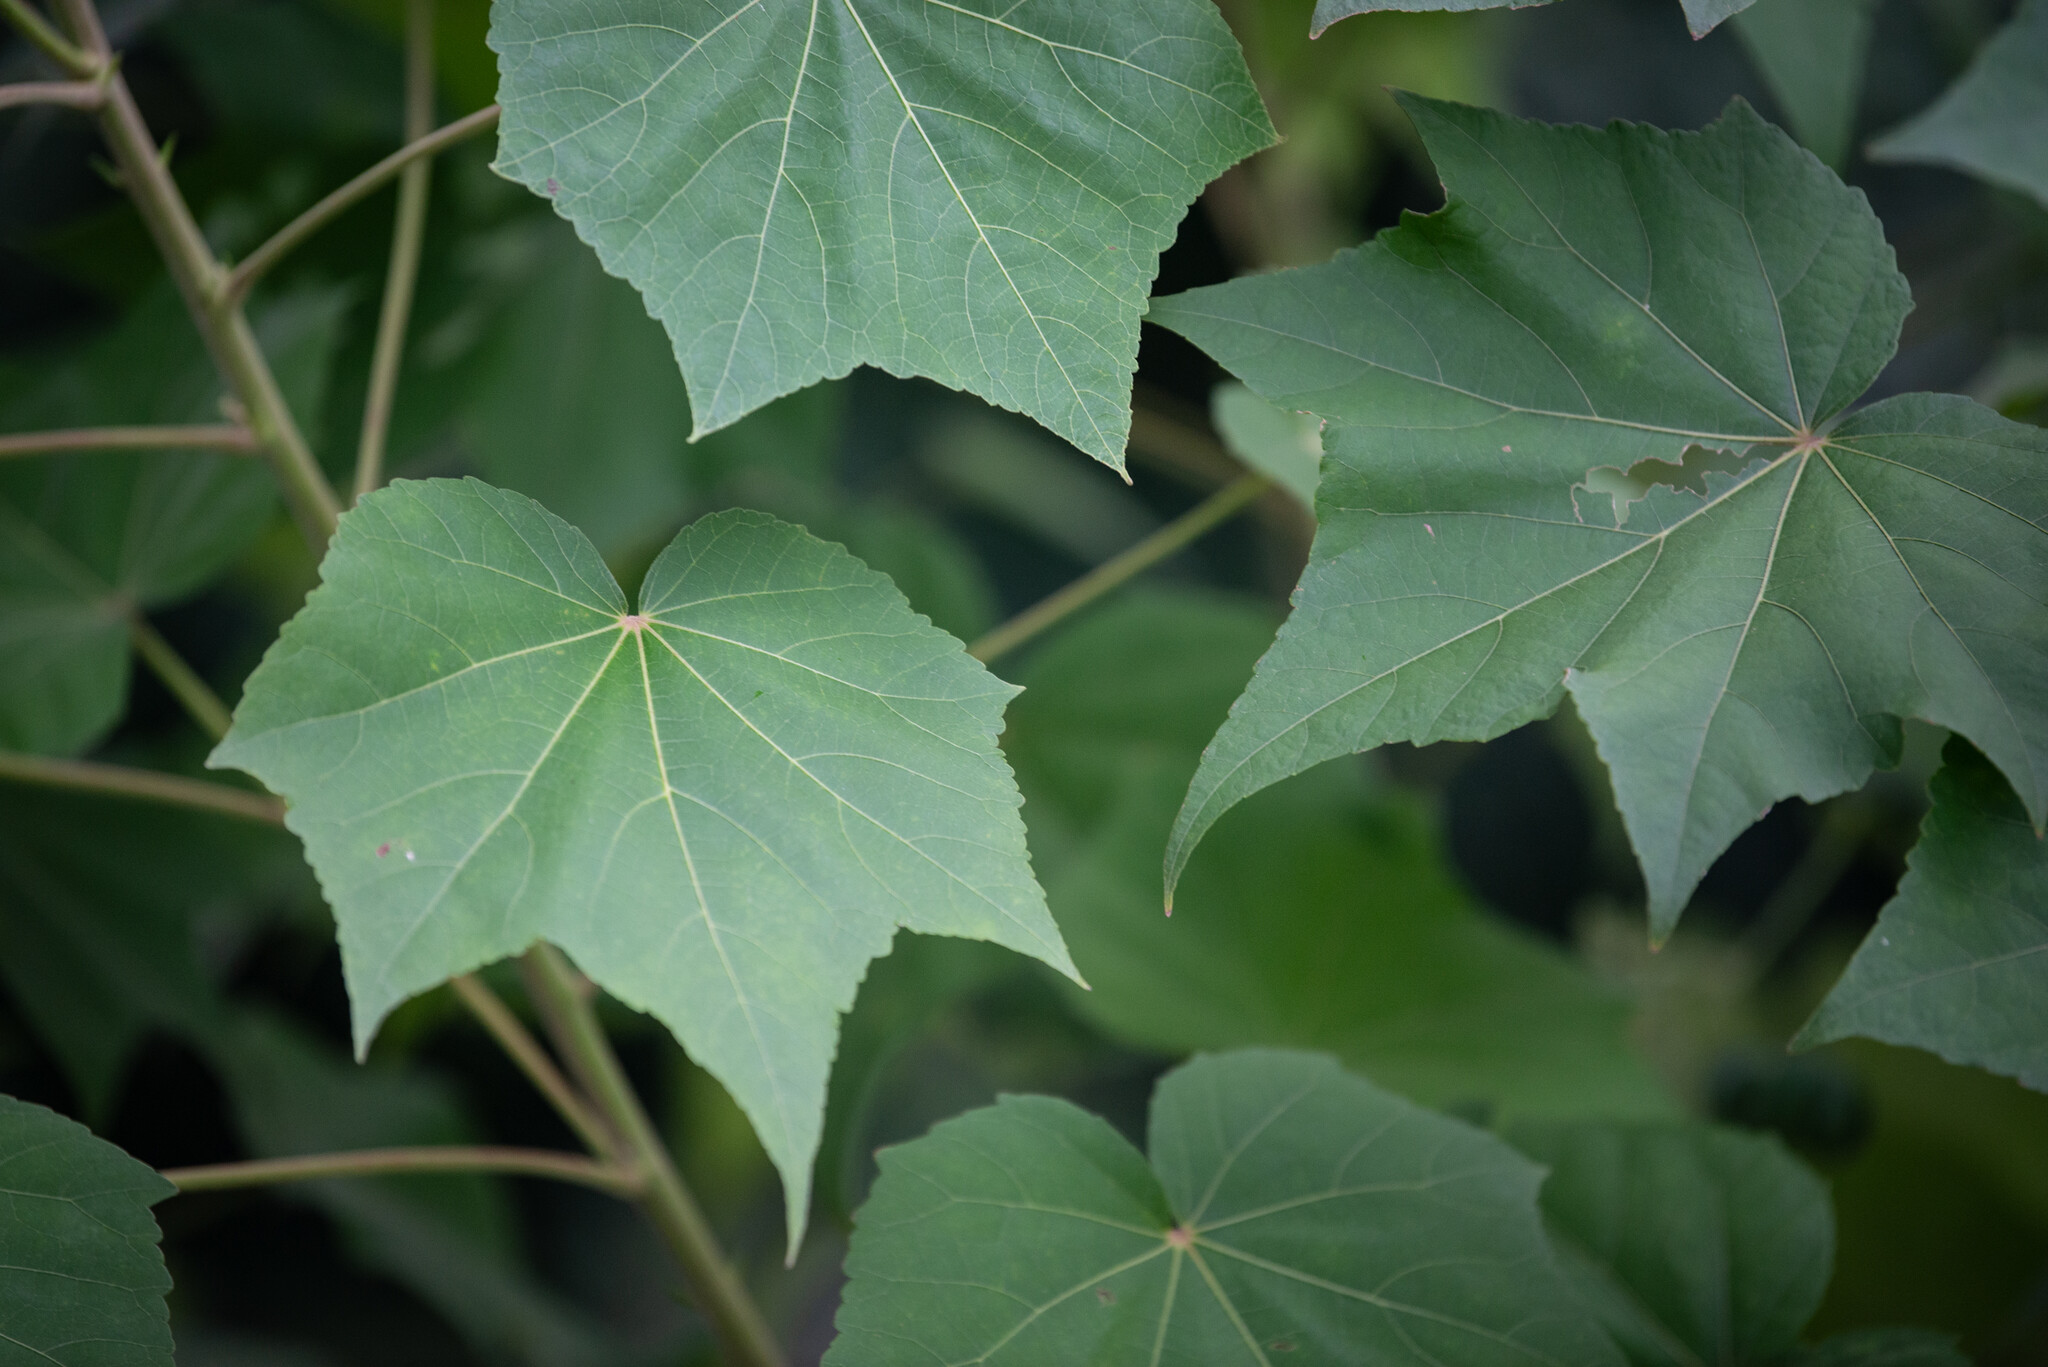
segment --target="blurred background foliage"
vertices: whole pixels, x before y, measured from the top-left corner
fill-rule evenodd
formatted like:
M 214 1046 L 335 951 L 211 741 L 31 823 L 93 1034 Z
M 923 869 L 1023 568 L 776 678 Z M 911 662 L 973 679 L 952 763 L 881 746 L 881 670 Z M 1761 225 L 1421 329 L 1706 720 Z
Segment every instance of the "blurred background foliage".
M 1300 776 L 1235 811 L 1201 849 L 1170 921 L 1160 916 L 1159 850 L 1196 758 L 1280 620 L 1311 529 L 1307 510 L 1280 491 L 1134 587 L 997 665 L 1025 686 L 1004 742 L 1022 784 L 1035 863 L 1092 993 L 987 946 L 906 936 L 868 975 L 833 1080 L 812 1240 L 794 1268 L 780 1268 L 779 1190 L 742 1117 L 657 1027 L 623 1011 L 611 1022 L 719 1227 L 806 1361 L 828 1342 L 848 1218 L 873 1176 L 872 1151 L 1009 1089 L 1063 1094 L 1135 1132 L 1155 1076 L 1190 1050 L 1267 1043 L 1327 1049 L 1380 1082 L 1473 1120 L 1694 1113 L 1780 1134 L 1831 1180 L 1840 1219 L 1839 1264 L 1815 1333 L 1909 1321 L 1954 1330 L 1984 1364 L 2048 1361 L 2048 1098 L 1913 1051 L 1857 1044 L 1789 1057 L 1784 1048 L 1891 892 L 1915 832 L 1941 736 L 1916 731 L 1901 769 L 1819 809 L 1783 804 L 1721 859 L 1672 942 L 1649 953 L 1634 867 L 1588 738 L 1569 713 L 1487 744 L 1390 749 Z M 1027 423 L 931 385 L 862 372 L 803 393 L 692 446 L 687 400 L 661 329 L 543 204 L 488 171 L 488 138 L 437 163 L 421 287 L 391 443 L 399 475 L 471 473 L 532 495 L 588 532 L 629 586 L 680 524 L 712 508 L 747 504 L 802 522 L 886 571 L 939 626 L 970 639 L 1182 512 L 1235 471 L 1207 416 L 1220 373 L 1181 341 L 1146 331 L 1130 485 Z M 465 1135 L 548 1145 L 570 1138 L 443 991 L 405 1007 L 360 1069 L 347 1060 L 346 1008 L 330 924 L 290 837 L 185 813 L 0 788 L 0 1090 L 67 1110 L 156 1166 Z M 193 1365 L 680 1363 L 708 1351 L 655 1243 L 630 1212 L 580 1188 L 424 1177 L 191 1197 L 162 1206 L 181 1359 Z M 1671 0 L 1574 0 L 1514 13 L 1361 16 L 1308 41 L 1309 0 L 1223 0 L 1285 141 L 1223 177 L 1192 210 L 1162 268 L 1161 293 L 1320 258 L 1441 199 L 1432 172 L 1387 91 L 1398 87 L 1559 120 L 1701 126 L 1736 95 L 1785 118 L 1734 30 L 1691 42 Z M 217 250 L 241 253 L 399 140 L 399 0 L 115 0 L 106 13 L 129 76 Z M 1919 303 L 1880 390 L 1955 389 L 2037 422 L 2048 409 L 2048 213 L 2026 199 L 1938 169 L 1874 164 L 1854 149 L 1926 106 L 2012 6 L 1993 0 L 1880 0 L 1845 170 L 1884 218 Z M 196 343 L 81 117 L 45 106 L 0 116 L 0 427 L 130 417 L 140 381 L 123 356 L 161 354 L 167 392 Z M 314 445 L 336 468 L 353 449 L 389 235 L 389 190 L 320 235 L 264 286 Z M 315 578 L 300 541 L 258 494 L 227 573 L 150 615 L 227 698 Z M 153 678 L 140 672 L 101 756 L 195 771 L 205 745 Z M 440 0 L 436 54 L 443 117 L 482 107 L 496 86 L 484 0 Z M 0 80 L 32 71 L 20 44 L 0 49 Z M 150 496 L 110 475 L 123 508 Z

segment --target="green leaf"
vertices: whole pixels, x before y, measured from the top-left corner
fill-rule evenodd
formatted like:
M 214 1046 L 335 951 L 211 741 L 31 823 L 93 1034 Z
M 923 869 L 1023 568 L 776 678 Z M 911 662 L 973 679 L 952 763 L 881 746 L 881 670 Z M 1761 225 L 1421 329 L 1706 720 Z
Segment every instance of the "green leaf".
M 68 1367 L 172 1367 L 173 1348 L 164 1296 L 172 1284 L 158 1247 L 160 1233 L 149 1208 L 176 1191 L 164 1178 L 76 1123 L 39 1106 L 0 1095 L 0 1342 L 9 1345 L 0 1355 L 10 1363 L 48 1362 Z
M 597 15 L 542 0 L 503 0 L 493 7 L 490 42 L 501 58 L 499 170 L 552 200 L 612 272 L 635 283 L 673 338 L 701 435 L 784 394 L 862 364 L 935 379 L 1033 417 L 1106 464 L 1122 469 L 1139 319 L 1159 259 L 1187 206 L 1209 179 L 1274 138 L 1233 37 L 1209 0 L 1153 0 L 1108 6 L 1079 0 L 689 0 L 681 5 L 628 0 Z
M 1319 421 L 1308 415 L 1291 412 L 1266 402 L 1242 384 L 1233 382 L 1218 386 L 1211 395 L 1211 418 L 1226 447 L 1242 462 L 1278 483 L 1313 510 L 1323 454 Z
M 1774 1138 L 1697 1124 L 1603 1125 L 1520 1125 L 1509 1127 L 1508 1140 L 1551 1170 L 1541 1196 L 1546 1225 L 1577 1287 L 1633 1367 L 1765 1367 L 1784 1358 L 1819 1305 L 1833 1265 L 1834 1223 L 1827 1187 Z
M 1162 916 L 1158 853 L 1205 740 L 1272 634 L 1271 617 L 1251 607 L 1178 595 L 1139 594 L 1113 604 L 1060 636 L 1032 658 L 1004 740 L 1024 789 L 1035 860 L 1076 961 L 1095 990 L 1068 994 L 1075 1009 L 1121 1039 L 1172 1052 L 1259 1045 L 1324 1049 L 1384 1085 L 1426 1104 L 1481 1104 L 1508 1114 L 1646 1116 L 1670 1114 L 1671 1102 L 1628 1039 L 1629 1004 L 1553 948 L 1475 908 L 1447 873 L 1423 812 L 1398 794 L 1363 791 L 1355 770 L 1320 769 L 1258 796 L 1222 822 L 1188 870 L 1171 921 Z
M 1955 1063 L 1980 1066 L 2016 1078 L 2028 1087 L 2048 1092 L 2048 884 L 2048 844 L 2037 835 L 2004 777 L 1969 745 L 1952 738 L 1931 784 L 1932 804 L 1903 880 L 1835 987 L 1794 1042 L 1805 1047 L 1857 1035 L 1927 1049 Z
M 209 453 L 146 451 L 53 456 L 0 462 L 0 748 L 50 754 L 77 754 L 99 739 L 125 710 L 131 611 L 171 604 L 203 587 L 247 547 L 274 507 L 273 478 L 259 461 Z M 83 351 L 51 365 L 0 368 L 0 431 L 25 432 L 75 427 L 219 421 L 219 381 L 176 295 L 165 287 Z M 294 400 L 317 400 L 342 299 L 325 293 L 285 299 L 262 315 L 259 332 Z
M 1058 1099 L 1013 1096 L 935 1127 L 928 1137 L 881 1153 L 881 1176 L 857 1219 L 830 1367 L 939 1363 L 1369 1363 L 1443 1367 L 1540 1363 L 1594 1367 L 1619 1361 L 1607 1339 L 1572 1301 L 1542 1236 L 1535 1202 L 1541 1171 L 1491 1136 L 1398 1099 L 1313 1054 L 1251 1051 L 1199 1058 L 1162 1078 L 1152 1100 L 1147 1159 L 1102 1121 Z
M 1319 36 L 1331 24 L 1356 14 L 1384 11 L 1466 11 L 1499 8 L 1520 8 L 1549 3 L 1553 0 L 1317 0 L 1311 23 L 1311 37 Z M 1688 24 L 1694 38 L 1702 37 L 1728 18 L 1747 8 L 1757 0 L 1681 0 Z
M 1984 46 L 1962 77 L 1927 110 L 1875 142 L 1869 151 L 1874 160 L 1934 163 L 1949 166 L 2024 192 L 2048 204 L 2048 67 L 2048 0 L 2024 0 L 2014 17 Z
M 1757 0 L 1736 18 L 1734 27 L 1800 141 L 1837 171 L 1847 164 L 1870 40 L 1875 0 Z
M 479 473 L 492 483 L 532 497 L 580 528 L 608 556 L 670 534 L 683 519 L 690 495 L 686 463 L 691 409 L 660 329 L 631 288 L 606 275 L 563 223 L 547 221 L 523 226 L 522 240 L 504 244 L 534 258 L 519 291 L 492 327 L 475 362 L 476 382 L 466 390 L 456 424 Z
M 884 953 L 896 928 L 988 939 L 1073 971 L 1027 863 L 1016 787 L 993 742 L 1010 689 L 909 610 L 893 586 L 838 549 L 759 513 L 719 513 L 685 529 L 649 570 L 635 613 L 586 539 L 533 502 L 474 481 L 399 482 L 345 514 L 314 593 L 250 679 L 232 731 L 209 763 L 247 769 L 291 801 L 290 816 L 336 914 L 359 1050 L 399 1001 L 547 938 L 622 1001 L 655 1014 L 741 1104 L 785 1178 L 792 1238 L 801 1228 L 836 1027 L 869 960 Z
M 1952 1336 L 1916 1329 L 1867 1329 L 1835 1336 L 1791 1359 L 1792 1367 L 1970 1367 L 1970 1359 L 1959 1350 Z
M 1394 740 L 1484 739 L 1554 711 L 1568 688 L 1609 766 L 1661 938 L 1711 861 L 1770 805 L 1793 794 L 1812 801 L 1853 788 L 1896 755 L 1900 717 L 1922 717 L 1971 736 L 2013 780 L 2037 825 L 2048 809 L 2048 435 L 1957 398 L 1909 394 L 1838 420 L 1891 355 L 1908 294 L 1866 201 L 1740 102 L 1699 135 L 1633 126 L 1564 129 L 1411 97 L 1406 101 L 1448 187 L 1449 204 L 1325 265 L 1242 280 L 1155 303 L 1153 317 L 1194 340 L 1270 401 L 1328 418 L 1318 536 L 1289 621 L 1205 758 L 1168 849 L 1168 886 L 1215 817 L 1253 791 L 1325 759 Z M 1639 503 L 1597 492 L 1624 474 L 1650 486 Z M 1694 447 L 1741 450 L 1736 460 L 1699 459 Z

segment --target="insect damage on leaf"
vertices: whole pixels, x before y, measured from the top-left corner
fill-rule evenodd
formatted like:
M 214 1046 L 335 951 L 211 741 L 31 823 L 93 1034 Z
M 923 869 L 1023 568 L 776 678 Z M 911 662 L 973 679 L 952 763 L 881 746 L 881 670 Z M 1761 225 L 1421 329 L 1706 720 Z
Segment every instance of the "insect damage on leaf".
M 1924 718 L 1969 735 L 2009 777 L 2037 828 L 2048 809 L 2048 438 L 1961 398 L 1907 394 L 1844 417 L 1892 353 L 1910 298 L 1866 200 L 1741 102 L 1697 135 L 1630 125 L 1561 127 L 1405 96 L 1447 189 L 1447 204 L 1329 262 L 1157 300 L 1151 318 L 1195 341 L 1269 401 L 1328 419 L 1317 540 L 1290 619 L 1203 760 L 1167 851 L 1168 888 L 1215 817 L 1250 793 L 1323 760 L 1395 740 L 1486 739 L 1554 711 L 1568 690 L 1597 742 L 1647 881 L 1654 934 L 1666 935 L 1709 863 L 1766 808 L 1791 795 L 1813 801 L 1854 787 L 1896 755 L 1901 717 Z M 1726 463 L 1686 455 L 1696 447 L 1732 452 Z

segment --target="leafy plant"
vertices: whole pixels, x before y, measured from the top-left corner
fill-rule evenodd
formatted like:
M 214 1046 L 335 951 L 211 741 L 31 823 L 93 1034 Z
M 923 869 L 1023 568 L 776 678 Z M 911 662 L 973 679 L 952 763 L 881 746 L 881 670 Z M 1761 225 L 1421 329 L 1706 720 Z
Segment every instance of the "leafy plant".
M 1869 155 L 1952 165 L 2036 197 L 2046 4 L 2026 0 L 1929 110 L 1898 109 L 1864 53 L 1904 49 L 1870 0 L 1663 0 L 1624 21 L 1734 30 L 1677 59 L 1725 111 L 1700 131 L 1569 124 L 1404 93 L 1416 140 L 1343 89 L 1372 47 L 1286 50 L 1338 21 L 1470 96 L 1494 39 L 1599 6 L 1580 0 L 1491 26 L 1348 2 L 797 0 L 617 4 L 178 0 L 165 18 L 0 0 L 0 231 L 19 239 L 43 178 L 72 186 L 12 271 L 30 282 L 0 362 L 0 1076 L 0 1128 L 0 1362 L 169 1363 L 275 1360 L 315 1352 L 491 1363 L 1351 1363 L 1954 1367 L 1970 1347 L 2018 1363 L 2048 1328 L 2000 1308 L 1869 1314 L 1874 1266 L 1992 1190 L 1957 1241 L 2012 1242 L 2003 1305 L 2035 1305 L 2048 1242 L 2040 1096 L 1869 1044 L 1785 1063 L 1756 1046 L 1867 1037 L 2044 1087 L 2048 786 L 2048 442 L 2023 399 L 1911 392 L 1930 363 L 1898 357 L 1914 290 L 1858 177 L 1857 129 L 1914 115 Z M 2036 305 L 2037 209 L 1985 198 L 2012 312 Z M 1358 208 L 1377 236 L 1320 264 L 1271 270 L 1342 234 L 1364 147 L 1402 205 Z M 1599 863 L 1562 893 L 1572 927 L 1518 907 L 1502 864 Z M 1794 798 L 1826 806 L 1757 893 L 1727 890 Z M 1958 1166 L 1977 1184 L 1890 1243 L 1869 1233 Z M 1501 771 L 1445 746 L 1508 734 L 1548 762 Z M 689 1314 L 646 1287 L 648 1229 L 687 1283 Z M 1728 89 L 1715 60 L 1739 60 L 1805 147 Z M 297 1256 L 330 1259 L 255 1309 L 233 1298 Z M 294 1204 L 209 1205 L 198 1193 L 272 1186 Z M 202 106 L 190 152 L 152 132 Z M 90 117 L 111 162 L 58 135 Z M 390 228 L 353 211 L 395 184 Z M 1208 582 L 1122 590 L 1148 572 Z

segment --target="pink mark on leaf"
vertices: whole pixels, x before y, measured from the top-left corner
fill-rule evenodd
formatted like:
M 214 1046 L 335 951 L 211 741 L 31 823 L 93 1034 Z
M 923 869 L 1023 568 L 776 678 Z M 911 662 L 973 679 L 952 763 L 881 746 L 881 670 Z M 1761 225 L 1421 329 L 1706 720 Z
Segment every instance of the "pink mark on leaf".
M 561 188 L 559 183 L 555 178 L 551 177 L 545 181 L 547 193 L 551 196 L 558 194 Z
M 1503 453 L 1512 453 L 1512 447 L 1509 445 L 1503 445 L 1501 449 Z
M 391 847 L 390 842 L 385 842 L 378 847 L 376 851 L 377 857 L 381 858 L 386 857 L 390 853 Z
M 1425 521 L 1424 526 L 1426 532 L 1434 539 L 1435 535 L 1433 526 Z
M 1098 1287 L 1094 1292 L 1100 1304 L 1107 1306 L 1115 1304 L 1117 1298 L 1114 1292 L 1106 1287 Z

